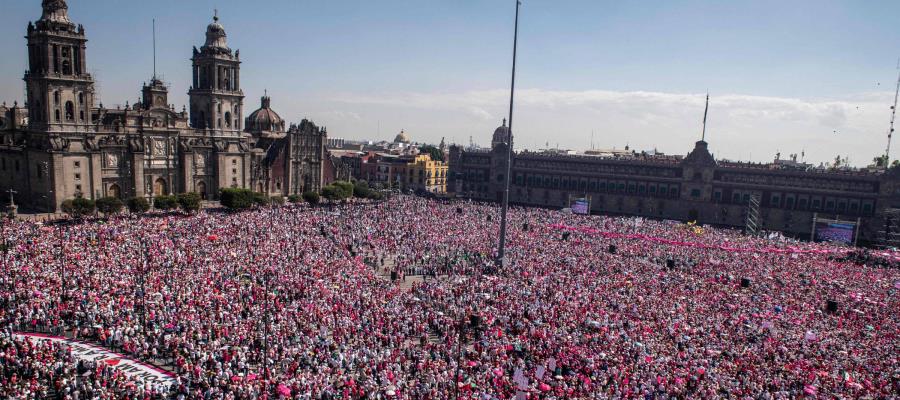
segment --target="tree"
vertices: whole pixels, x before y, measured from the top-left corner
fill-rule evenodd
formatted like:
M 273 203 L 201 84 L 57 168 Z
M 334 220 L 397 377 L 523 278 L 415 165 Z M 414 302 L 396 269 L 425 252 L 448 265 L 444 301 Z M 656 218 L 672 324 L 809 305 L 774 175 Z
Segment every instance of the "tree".
M 353 196 L 359 198 L 371 198 L 373 191 L 369 186 L 367 182 L 359 180 L 355 182 L 353 186 Z
M 320 197 L 318 193 L 314 191 L 307 191 L 302 194 L 302 199 L 311 205 L 315 205 L 319 203 L 320 201 Z
M 84 216 L 93 214 L 96 209 L 95 201 L 81 197 L 78 197 L 73 199 L 67 199 L 62 203 L 61 207 L 64 212 L 74 218 L 81 218 Z
M 96 200 L 96 206 L 97 210 L 107 215 L 117 214 L 123 210 L 124 204 L 121 200 L 115 197 L 104 197 Z
M 424 145 L 419 148 L 420 153 L 428 154 L 433 161 L 444 161 L 444 153 L 438 148 L 432 145 Z
M 341 196 L 340 195 L 339 190 L 336 186 L 332 185 L 328 185 L 322 188 L 322 197 L 323 197 L 330 201 L 335 201 L 340 200 Z
M 154 198 L 154 207 L 159 210 L 170 211 L 178 208 L 178 198 L 173 195 L 159 195 Z
M 225 188 L 220 190 L 220 203 L 225 207 L 234 210 L 238 210 L 250 208 L 254 203 L 254 193 L 248 189 L 238 188 Z
M 253 192 L 252 195 L 252 200 L 253 204 L 261 206 L 269 205 L 271 201 L 271 199 L 263 193 L 259 192 Z
M 131 213 L 139 214 L 147 212 L 151 207 L 149 203 L 146 198 L 142 197 L 132 197 L 127 200 L 127 207 Z
M 337 188 L 340 200 L 348 199 L 353 196 L 354 191 L 354 187 L 352 183 L 345 181 L 336 181 L 332 184 Z
M 304 199 L 303 198 L 303 197 L 299 195 L 295 194 L 292 194 L 287 197 L 287 200 L 292 203 L 297 203 Z
M 269 199 L 272 204 L 280 206 L 284 204 L 286 199 L 282 196 L 271 196 Z
M 193 212 L 198 210 L 201 208 L 202 200 L 201 196 L 195 192 L 190 192 L 186 193 L 182 193 L 177 196 L 177 201 L 183 210 L 189 212 Z

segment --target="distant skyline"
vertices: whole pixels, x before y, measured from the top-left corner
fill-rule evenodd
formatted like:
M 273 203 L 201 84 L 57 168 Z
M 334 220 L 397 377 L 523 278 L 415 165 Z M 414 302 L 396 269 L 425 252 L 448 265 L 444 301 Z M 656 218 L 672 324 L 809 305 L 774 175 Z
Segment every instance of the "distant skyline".
M 706 141 L 717 158 L 771 162 L 777 154 L 805 153 L 805 160 L 816 164 L 847 156 L 855 166 L 863 166 L 884 152 L 900 52 L 900 1 L 764 1 L 746 2 L 694 1 L 639 2 L 522 0 L 515 127 L 517 147 L 589 149 L 592 137 L 597 148 L 655 149 L 670 154 L 686 154 L 700 137 L 705 93 L 711 92 Z M 151 20 L 157 19 L 157 71 L 170 86 L 170 100 L 179 110 L 188 100 L 191 47 L 203 45 L 205 29 L 217 8 L 231 48 L 240 50 L 246 115 L 257 107 L 265 89 L 272 98 L 272 107 L 289 122 L 308 118 L 327 127 L 331 138 L 390 140 L 403 128 L 414 141 L 468 143 L 470 138 L 485 146 L 507 111 L 514 1 L 360 1 L 320 2 L 288 0 L 257 2 L 222 0 L 123 2 L 114 0 L 68 1 L 70 19 L 85 26 L 88 38 L 88 68 L 98 81 L 99 98 L 107 108 L 137 101 L 141 84 L 153 75 Z M 22 74 L 27 67 L 24 35 L 27 23 L 41 17 L 40 0 L 4 0 L 1 18 L 0 101 L 24 101 Z M 894 143 L 891 159 L 900 158 L 900 143 Z

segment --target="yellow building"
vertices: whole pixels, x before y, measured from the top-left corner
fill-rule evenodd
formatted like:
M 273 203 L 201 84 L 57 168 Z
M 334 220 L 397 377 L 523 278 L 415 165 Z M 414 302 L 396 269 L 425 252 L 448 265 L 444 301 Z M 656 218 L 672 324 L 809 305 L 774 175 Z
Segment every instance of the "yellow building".
M 429 154 L 416 155 L 411 162 L 407 163 L 400 168 L 400 181 L 402 188 L 412 190 L 419 190 L 441 194 L 446 193 L 446 189 L 448 166 L 445 162 L 432 160 Z

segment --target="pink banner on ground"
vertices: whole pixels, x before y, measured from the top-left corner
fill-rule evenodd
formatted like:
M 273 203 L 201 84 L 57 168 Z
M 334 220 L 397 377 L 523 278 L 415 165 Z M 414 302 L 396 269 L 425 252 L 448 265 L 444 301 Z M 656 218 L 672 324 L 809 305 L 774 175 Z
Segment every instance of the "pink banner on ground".
M 175 383 L 175 374 L 150 365 L 127 357 L 98 346 L 84 342 L 61 337 L 34 333 L 13 333 L 14 336 L 26 338 L 35 341 L 48 340 L 54 342 L 60 342 L 68 345 L 75 357 L 79 359 L 106 363 L 109 367 L 119 370 L 130 378 L 149 383 L 159 383 L 169 387 Z

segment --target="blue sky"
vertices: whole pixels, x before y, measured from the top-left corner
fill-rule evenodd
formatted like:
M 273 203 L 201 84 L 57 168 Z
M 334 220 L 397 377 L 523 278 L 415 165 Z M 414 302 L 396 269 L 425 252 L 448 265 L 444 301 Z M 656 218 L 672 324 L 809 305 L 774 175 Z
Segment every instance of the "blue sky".
M 711 92 L 708 140 L 717 156 L 735 159 L 771 160 L 777 151 L 785 154 L 804 151 L 809 161 L 828 161 L 839 153 L 862 165 L 883 150 L 900 53 L 900 1 L 570 1 L 524 0 L 521 13 L 516 127 L 517 145 L 533 148 L 547 145 L 583 149 L 589 147 L 592 130 L 596 147 L 631 147 L 684 154 L 699 134 L 705 91 Z M 201 46 L 213 9 L 217 8 L 232 48 L 241 50 L 242 80 L 248 110 L 254 108 L 267 87 L 275 109 L 290 122 L 308 118 L 328 127 L 331 137 L 388 139 L 402 129 L 420 141 L 486 142 L 506 112 L 508 91 L 514 1 L 321 1 L 269 0 L 261 1 L 205 0 L 173 1 L 69 0 L 70 18 L 86 27 L 88 38 L 88 67 L 98 79 L 101 98 L 106 106 L 136 101 L 142 82 L 152 75 L 151 18 L 158 19 L 158 71 L 170 84 L 171 100 L 178 108 L 187 103 L 192 45 Z M 40 17 L 40 0 L 1 0 L 0 36 L 0 99 L 22 101 L 22 74 L 25 68 L 24 32 L 28 21 Z

